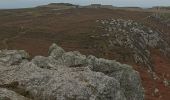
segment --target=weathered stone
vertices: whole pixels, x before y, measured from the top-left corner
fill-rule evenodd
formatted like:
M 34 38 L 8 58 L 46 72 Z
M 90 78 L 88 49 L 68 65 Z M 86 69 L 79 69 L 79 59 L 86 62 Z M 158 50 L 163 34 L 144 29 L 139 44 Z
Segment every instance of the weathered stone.
M 23 96 L 15 92 L 4 88 L 0 88 L 0 100 L 31 100 L 27 98 L 26 98 Z
M 75 51 L 73 52 L 68 52 L 63 54 L 61 59 L 63 60 L 64 65 L 68 66 L 81 65 L 85 65 L 86 63 L 86 56 L 79 53 L 80 52 Z
M 69 62 L 68 66 L 73 65 L 86 65 L 90 66 L 90 69 L 97 72 L 101 72 L 104 73 L 109 76 L 116 78 L 121 84 L 123 88 L 124 92 L 128 99 L 129 100 L 134 99 L 143 98 L 144 94 L 143 96 L 144 92 L 143 89 L 140 83 L 141 83 L 139 75 L 136 71 L 133 70 L 131 66 L 123 64 L 121 64 L 113 60 L 108 60 L 100 58 L 100 59 L 97 58 L 93 56 L 90 56 L 86 57 L 77 52 L 69 52 L 62 55 L 68 55 L 63 57 L 65 60 L 65 62 Z M 135 94 L 138 93 L 138 95 Z M 66 59 L 67 57 L 67 61 Z M 138 88 L 135 88 L 136 87 Z M 142 95 L 139 95 L 140 94 Z
M 89 56 L 88 59 L 89 66 L 93 66 L 91 68 L 91 70 L 104 73 L 109 76 L 112 77 L 113 77 L 119 81 L 124 94 L 125 94 L 127 100 L 143 100 L 144 96 L 143 93 L 144 95 L 144 90 L 141 84 L 141 82 L 139 74 L 135 71 L 133 70 L 131 66 L 123 64 L 121 64 L 113 60 L 108 60 L 100 58 L 100 59 L 97 58 L 93 56 Z
M 109 100 L 126 100 L 124 95 L 122 91 L 121 92 L 120 84 L 117 80 L 101 73 L 91 71 L 88 67 L 78 68 L 70 68 L 63 66 L 56 66 L 58 70 L 53 70 L 43 69 L 36 66 L 35 64 L 31 63 L 26 63 L 26 64 L 19 66 L 4 67 L 1 67 L 0 76 L 1 74 L 0 80 L 1 80 L 5 81 L 8 77 L 8 81 L 7 81 L 3 83 L 9 84 L 16 81 L 19 83 L 19 88 L 25 88 L 30 94 L 33 99 L 38 100 L 65 100 L 69 99 L 84 100 L 104 100 L 102 99 Z M 2 71 L 4 72 L 6 73 L 2 73 Z M 9 75 L 7 76 L 4 75 Z
M 31 62 L 38 66 L 38 67 L 42 68 L 51 69 L 55 69 L 55 66 L 61 64 L 59 63 L 63 64 L 61 62 L 57 62 L 53 57 L 49 56 L 50 57 L 36 56 L 37 57 L 33 58 Z
M 16 63 L 16 65 L 20 63 L 24 60 L 29 58 L 29 54 L 22 50 L 0 50 L 0 63 L 2 63 L 8 65 L 15 65 Z
M 131 68 L 133 67 L 123 64 L 121 64 L 113 60 L 108 60 L 91 56 L 85 57 L 87 56 L 83 55 L 76 51 L 72 52 L 66 52 L 60 47 L 54 44 L 50 47 L 49 54 L 50 52 L 50 57 L 37 56 L 30 61 L 25 61 L 21 58 L 21 63 L 8 65 L 8 62 L 4 62 L 0 64 L 0 87 L 13 90 L 19 94 L 18 90 L 23 91 L 25 97 L 34 100 L 144 100 L 144 92 L 141 83 L 140 78 L 138 73 Z M 12 88 L 11 86 L 12 83 Z
M 52 44 L 49 49 L 49 55 L 55 58 L 56 59 L 58 59 L 59 56 L 60 58 L 65 51 L 63 50 L 65 49 L 63 49 L 56 44 Z

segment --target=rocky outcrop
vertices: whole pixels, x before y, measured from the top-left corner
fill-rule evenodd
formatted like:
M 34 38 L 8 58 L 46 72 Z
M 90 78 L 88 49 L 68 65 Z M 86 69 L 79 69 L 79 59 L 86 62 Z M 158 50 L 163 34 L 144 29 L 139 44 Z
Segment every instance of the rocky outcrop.
M 170 50 L 168 43 L 167 43 L 163 37 L 162 33 L 155 31 L 143 25 L 132 20 L 114 19 L 106 19 L 102 20 L 97 20 L 97 22 L 99 25 L 98 27 L 104 31 L 101 33 L 95 34 L 97 35 L 92 37 L 94 38 L 98 38 L 99 37 L 102 39 L 106 40 L 106 44 L 108 48 L 120 48 L 118 51 L 114 50 L 114 52 L 120 52 L 121 49 L 124 48 L 122 55 L 131 58 L 128 56 L 132 56 L 135 63 L 138 63 L 146 66 L 152 69 L 153 66 L 152 65 L 150 51 L 151 48 L 158 49 L 164 54 L 167 55 Z
M 87 56 L 83 55 L 76 51 L 70 52 L 66 52 L 60 47 L 54 44 L 49 48 L 49 57 L 38 56 L 34 57 L 30 62 L 28 59 L 28 54 L 23 51 L 11 50 L 13 51 L 5 50 L 0 52 L 0 55 L 5 55 L 0 57 L 0 98 L 6 98 L 7 100 L 13 98 L 12 100 L 23 100 L 27 99 L 34 100 L 144 100 L 144 90 L 142 87 L 140 78 L 138 72 L 132 69 L 132 67 L 124 64 L 121 64 L 113 60 L 108 60 L 100 58 L 97 58 L 93 56 Z

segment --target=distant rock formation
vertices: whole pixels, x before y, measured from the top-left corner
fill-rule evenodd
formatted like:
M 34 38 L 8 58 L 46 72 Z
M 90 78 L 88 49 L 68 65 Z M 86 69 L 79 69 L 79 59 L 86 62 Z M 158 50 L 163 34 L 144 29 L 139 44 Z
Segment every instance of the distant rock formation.
M 90 4 L 92 5 L 82 6 L 82 8 L 106 8 L 111 9 L 115 8 L 115 7 L 111 5 L 107 5 L 97 4 Z
M 0 53 L 0 99 L 5 100 L 144 100 L 144 90 L 142 86 L 139 74 L 134 70 L 129 65 L 121 64 L 113 60 L 108 60 L 100 58 L 97 58 L 91 55 L 87 56 L 83 55 L 76 51 L 70 52 L 66 52 L 60 47 L 54 44 L 49 48 L 49 57 L 38 56 L 34 57 L 30 62 L 29 59 L 29 55 L 25 51 L 19 50 L 1 50 Z
M 132 56 L 135 63 L 138 63 L 144 65 L 148 67 L 152 70 L 152 65 L 150 51 L 151 48 L 158 49 L 165 55 L 168 55 L 170 48 L 168 44 L 165 40 L 162 33 L 152 30 L 152 29 L 145 26 L 132 20 L 114 19 L 105 19 L 101 20 L 99 20 L 95 21 L 100 24 L 99 25 L 98 27 L 102 30 L 103 30 L 102 33 L 96 33 L 98 34 L 91 36 L 94 38 L 103 38 L 106 42 L 107 47 L 115 49 L 115 48 L 120 48 L 117 52 L 120 52 L 120 49 L 123 49 L 122 56 L 123 54 L 124 58 L 127 58 Z M 113 51 L 115 52 L 117 51 L 115 50 Z
M 38 8 L 47 8 L 60 9 L 68 9 L 80 7 L 78 5 L 74 5 L 69 3 L 51 3 L 47 5 L 38 6 Z

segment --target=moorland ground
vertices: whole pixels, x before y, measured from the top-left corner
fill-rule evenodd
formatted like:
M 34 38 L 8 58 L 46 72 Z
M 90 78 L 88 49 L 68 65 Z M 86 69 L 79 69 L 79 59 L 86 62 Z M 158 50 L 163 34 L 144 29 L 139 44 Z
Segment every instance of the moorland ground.
M 169 72 L 170 74 L 170 59 L 164 56 L 156 49 L 151 49 L 151 53 L 153 62 L 155 69 L 156 74 L 161 78 L 160 80 L 153 80 L 149 73 L 147 71 L 145 67 L 141 65 L 138 65 L 129 60 L 125 61 L 117 58 L 121 58 L 120 54 L 117 54 L 119 50 L 125 52 L 129 50 L 120 49 L 107 50 L 107 52 L 100 50 L 100 48 L 94 46 L 94 39 L 90 38 L 90 36 L 101 30 L 95 31 L 97 25 L 96 20 L 101 19 L 105 19 L 112 18 L 117 19 L 119 18 L 127 20 L 130 19 L 149 27 L 152 29 L 163 33 L 167 40 L 169 39 L 170 35 L 170 27 L 156 19 L 149 17 L 154 13 L 150 12 L 133 11 L 121 10 L 105 9 L 81 8 L 72 9 L 58 10 L 50 8 L 30 8 L 28 9 L 2 10 L 0 10 L 0 49 L 20 49 L 25 50 L 30 53 L 32 57 L 36 55 L 42 55 L 47 56 L 48 49 L 51 44 L 55 42 L 62 47 L 67 51 L 75 51 L 73 50 L 79 51 L 83 54 L 87 55 L 91 54 L 100 57 L 110 59 L 115 59 L 123 63 L 126 63 L 134 66 L 135 69 L 139 72 L 141 76 L 142 82 L 146 91 L 145 96 L 146 94 L 146 100 L 169 100 L 170 88 L 164 86 L 161 79 L 165 77 L 170 80 Z M 159 94 L 154 95 L 153 93 L 155 88 L 159 88 Z M 98 40 L 100 44 L 105 40 Z

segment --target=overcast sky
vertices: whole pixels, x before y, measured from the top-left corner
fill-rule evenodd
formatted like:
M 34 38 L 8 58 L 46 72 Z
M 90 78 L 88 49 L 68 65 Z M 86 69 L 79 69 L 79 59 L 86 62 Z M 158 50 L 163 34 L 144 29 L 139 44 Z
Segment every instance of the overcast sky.
M 0 0 L 0 6 L 1 10 L 3 8 L 21 8 L 34 7 L 38 5 L 46 4 L 56 2 L 64 2 L 76 4 L 82 5 L 86 5 L 94 3 L 107 4 L 115 6 L 136 6 L 143 7 L 160 6 L 170 6 L 170 0 Z

